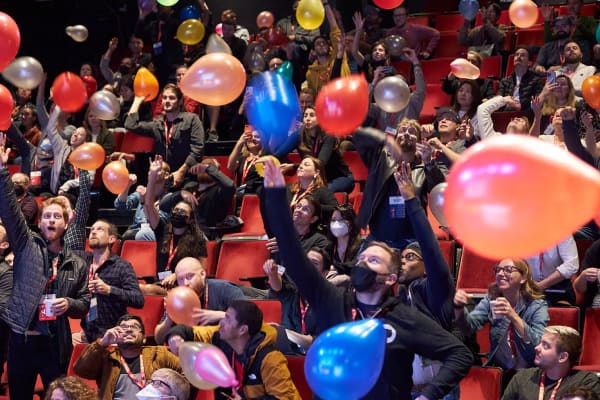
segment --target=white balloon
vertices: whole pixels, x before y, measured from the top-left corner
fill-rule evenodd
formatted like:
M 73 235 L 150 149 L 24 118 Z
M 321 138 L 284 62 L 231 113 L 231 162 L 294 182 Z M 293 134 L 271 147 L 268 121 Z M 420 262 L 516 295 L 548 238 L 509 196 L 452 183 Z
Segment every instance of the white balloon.
M 32 57 L 27 56 L 17 58 L 2 71 L 2 74 L 5 79 L 17 87 L 27 89 L 33 89 L 37 87 L 43 78 L 44 73 L 43 68 L 39 61 Z
M 232 54 L 231 48 L 229 46 L 219 35 L 215 34 L 211 34 L 208 39 L 206 47 L 206 54 L 210 53 L 223 52 L 228 54 Z
M 410 89 L 404 80 L 398 76 L 389 76 L 378 82 L 374 90 L 374 98 L 377 105 L 384 111 L 392 113 L 400 111 L 406 107 L 410 98 Z
M 73 26 L 68 26 L 65 30 L 66 34 L 72 38 L 74 40 L 78 42 L 84 42 L 88 37 L 88 30 L 85 26 L 81 25 L 77 25 Z
M 93 94 L 89 100 L 89 104 L 90 112 L 94 113 L 99 119 L 108 121 L 116 119 L 118 117 L 120 110 L 120 103 L 117 97 L 112 93 L 105 90 L 100 90 Z
M 203 390 L 211 390 L 218 386 L 208 382 L 201 378 L 196 370 L 195 365 L 196 357 L 202 349 L 212 345 L 199 342 L 191 342 L 187 341 L 181 344 L 178 351 L 182 370 L 189 382 L 196 387 Z
M 444 227 L 448 226 L 444 212 L 444 193 L 447 188 L 448 183 L 442 182 L 433 187 L 430 193 L 429 198 L 429 207 L 433 214 L 440 224 Z

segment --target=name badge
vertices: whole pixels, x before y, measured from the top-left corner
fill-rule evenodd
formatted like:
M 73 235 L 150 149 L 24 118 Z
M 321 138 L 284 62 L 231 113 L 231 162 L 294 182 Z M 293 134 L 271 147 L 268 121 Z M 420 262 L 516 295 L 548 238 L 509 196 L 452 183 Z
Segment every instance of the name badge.
M 401 196 L 390 196 L 388 204 L 389 204 L 389 217 L 393 219 L 398 219 L 405 218 L 405 199 Z
M 89 311 L 87 317 L 87 322 L 91 322 L 97 319 L 98 317 L 98 307 L 97 296 L 96 298 L 95 296 L 91 298 Z
M 52 309 L 53 304 L 56 299 L 56 294 L 46 294 L 41 297 L 39 304 L 39 308 L 38 321 L 46 321 L 55 320 L 57 318 Z

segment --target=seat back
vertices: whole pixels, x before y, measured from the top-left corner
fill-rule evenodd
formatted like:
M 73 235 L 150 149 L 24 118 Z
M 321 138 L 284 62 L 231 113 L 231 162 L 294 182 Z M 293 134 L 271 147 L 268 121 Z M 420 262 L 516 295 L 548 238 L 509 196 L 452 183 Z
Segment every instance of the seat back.
M 287 361 L 292 380 L 297 389 L 299 393 L 301 398 L 307 400 L 313 398 L 313 394 L 311 389 L 307 381 L 305 376 L 304 369 L 305 357 L 301 356 L 286 356 Z
M 407 22 L 414 24 L 426 26 L 429 26 L 429 21 L 430 23 L 429 16 L 427 15 L 412 15 L 414 16 L 410 16 L 407 18 Z
M 454 274 L 455 270 L 455 258 L 456 246 L 454 240 L 438 240 L 439 245 L 442 253 L 447 263 L 452 274 Z
M 227 167 L 228 160 L 229 156 L 225 156 L 221 155 L 221 156 L 212 155 L 210 156 L 205 156 L 208 158 L 212 158 L 216 160 L 220 165 L 220 171 L 231 179 L 234 180 L 234 172 L 230 171 Z
M 426 84 L 426 95 L 419 119 L 419 123 L 430 123 L 434 120 L 438 107 L 449 107 L 451 103 L 451 96 L 443 91 L 441 83 Z M 448 67 L 448 69 L 446 73 L 450 72 Z
M 460 382 L 460 397 L 463 399 L 475 399 L 498 400 L 500 399 L 500 393 L 502 372 L 502 368 L 492 367 L 471 367 L 469 372 Z
M 96 381 L 83 378 L 80 377 L 75 373 L 73 368 L 75 363 L 85 349 L 89 345 L 87 344 L 79 343 L 74 346 L 69 363 L 67 371 L 67 376 L 76 376 L 78 377 L 91 388 L 97 391 L 98 387 Z
M 242 278 L 261 277 L 265 275 L 263 268 L 263 263 L 268 259 L 270 255 L 266 247 L 266 240 L 226 240 L 221 243 L 216 273 L 216 278 L 227 280 L 234 283 L 249 286 L 249 282 L 239 280 Z
M 153 295 L 144 295 L 144 306 L 140 309 L 130 307 L 126 307 L 129 314 L 140 316 L 144 325 L 146 337 L 154 337 L 154 330 L 156 326 L 160 321 L 165 311 L 164 304 L 165 297 Z
M 515 42 L 515 46 L 524 45 L 530 47 L 541 47 L 545 44 L 544 35 L 544 30 L 542 26 L 537 28 L 517 29 L 515 32 L 516 37 Z
M 493 268 L 496 265 L 497 261 L 480 256 L 467 248 L 468 247 L 463 247 L 462 255 L 458 272 L 456 288 L 464 290 L 470 293 L 487 293 L 488 287 L 495 279 Z
M 248 300 L 256 304 L 263 314 L 263 321 L 266 323 L 274 323 L 281 324 L 282 314 L 282 303 L 278 300 L 260 300 L 250 299 Z
M 499 56 L 491 56 L 483 58 L 482 63 L 480 70 L 480 75 L 482 78 L 495 77 L 502 78 L 502 56 L 498 55 Z
M 600 367 L 600 309 L 588 308 L 586 311 L 584 322 L 582 340 L 582 355 L 580 361 L 580 365 L 583 366 L 596 365 Z
M 207 252 L 207 256 L 206 261 L 203 266 L 206 272 L 207 276 L 214 276 L 216 272 L 216 269 L 218 257 L 218 252 L 219 242 L 215 241 L 206 241 Z
M 342 156 L 344 160 L 348 166 L 353 176 L 355 181 L 366 181 L 368 176 L 368 171 L 367 167 L 362 160 L 359 155 L 357 151 L 345 151 Z
M 579 331 L 579 327 L 580 315 L 579 307 L 574 306 L 572 307 L 548 307 L 549 319 L 548 325 L 559 325 L 568 326 L 574 329 Z
M 143 278 L 144 277 L 152 277 L 157 275 L 156 256 L 156 242 L 152 241 L 147 241 L 125 240 L 121 250 L 121 257 L 131 263 L 133 267 L 137 277 Z
M 122 141 L 121 147 L 122 151 L 129 153 L 149 153 L 153 152 L 154 146 L 154 138 L 140 135 L 133 132 L 129 131 L 124 134 Z
M 451 70 L 450 67 L 450 63 L 457 57 L 449 56 L 444 57 L 437 57 L 433 59 L 427 60 L 422 60 L 421 65 L 423 73 L 425 80 L 428 84 L 428 90 L 429 88 L 429 84 L 440 84 L 443 79 L 447 77 Z M 429 89 L 427 92 L 427 96 L 429 96 Z
M 255 235 L 263 235 L 265 232 L 264 224 L 260 209 L 260 198 L 256 195 L 243 195 L 240 211 L 240 217 L 244 222 L 240 232 L 245 233 L 251 233 Z
M 442 32 L 447 31 L 456 32 L 461 28 L 464 23 L 464 18 L 461 14 L 457 13 L 451 14 L 439 14 L 434 17 L 435 21 L 435 27 L 438 31 Z
M 458 32 L 447 32 L 441 32 L 439 41 L 435 51 L 435 57 L 452 57 L 453 59 L 459 57 L 465 57 L 467 49 L 458 43 Z

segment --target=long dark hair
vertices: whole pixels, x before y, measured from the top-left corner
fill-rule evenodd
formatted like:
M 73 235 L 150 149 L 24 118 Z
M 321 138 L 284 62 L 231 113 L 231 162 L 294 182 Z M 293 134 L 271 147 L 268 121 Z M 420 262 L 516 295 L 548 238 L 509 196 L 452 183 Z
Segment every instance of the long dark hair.
M 458 104 L 457 95 L 461 87 L 467 85 L 471 87 L 472 101 L 471 105 L 466 114 L 468 118 L 472 118 L 476 114 L 478 106 L 481 104 L 481 92 L 479 84 L 474 80 L 463 80 L 457 88 L 453 106 L 451 107 L 458 113 L 460 110 L 460 105 Z
M 170 264 L 174 268 L 181 259 L 187 257 L 201 258 L 206 256 L 206 236 L 198 224 L 195 216 L 196 214 L 194 205 L 182 199 L 179 203 L 183 202 L 191 208 L 190 220 L 178 242 L 177 247 Z M 161 245 L 161 253 L 167 253 L 170 251 L 170 244 L 173 233 L 171 224 L 168 224 L 168 233 L 164 235 Z

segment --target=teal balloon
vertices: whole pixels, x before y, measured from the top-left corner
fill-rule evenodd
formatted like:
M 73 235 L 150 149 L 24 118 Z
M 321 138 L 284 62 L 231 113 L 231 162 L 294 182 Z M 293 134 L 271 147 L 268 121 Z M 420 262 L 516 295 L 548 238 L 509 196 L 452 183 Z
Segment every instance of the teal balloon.
M 459 11 L 463 16 L 467 20 L 474 20 L 479 10 L 479 4 L 477 0 L 460 0 L 459 5 Z
M 286 61 L 274 71 L 276 72 L 276 73 L 282 76 L 288 80 L 292 80 L 293 72 L 293 67 L 291 62 L 290 61 Z
M 157 0 L 157 1 L 160 5 L 167 6 L 172 6 L 176 4 L 180 0 Z
M 318 337 L 310 347 L 305 360 L 305 375 L 311 389 L 321 398 L 329 400 L 356 399 L 362 398 L 370 391 L 377 381 L 382 370 L 385 353 L 386 339 L 386 332 L 381 321 L 374 319 L 366 319 L 347 323 L 330 328 Z
M 600 44 L 600 25 L 599 23 L 596 31 L 596 39 L 598 44 Z

